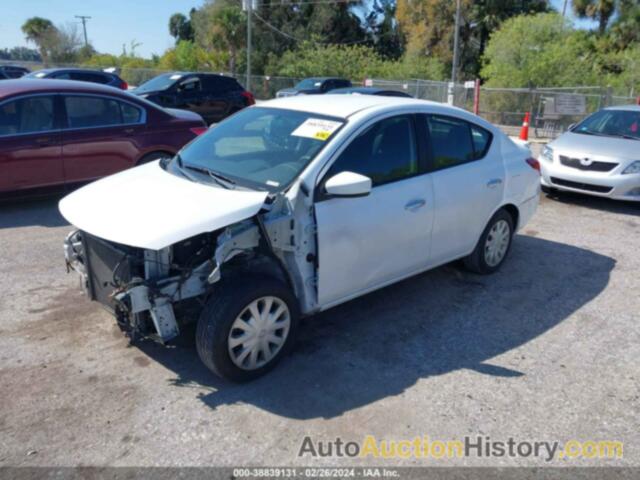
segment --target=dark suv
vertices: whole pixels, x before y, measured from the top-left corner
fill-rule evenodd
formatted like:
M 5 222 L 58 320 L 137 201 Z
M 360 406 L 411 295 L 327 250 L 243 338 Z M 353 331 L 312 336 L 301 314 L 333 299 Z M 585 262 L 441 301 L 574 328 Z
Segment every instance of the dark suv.
M 11 65 L 2 65 L 0 68 L 0 79 L 14 79 L 19 78 L 31 72 L 28 69 L 23 67 Z
M 206 73 L 195 73 L 175 72 L 160 75 L 146 82 L 131 92 L 164 107 L 176 108 L 189 110 L 201 115 L 208 124 L 215 123 L 240 110 L 255 103 L 254 96 L 249 92 L 234 78 L 221 75 Z
M 33 72 L 23 78 L 40 79 L 48 79 L 71 80 L 82 81 L 106 85 L 118 88 L 124 90 L 128 90 L 128 84 L 117 75 L 113 73 L 98 70 L 70 68 L 53 68 L 49 69 L 44 69 Z
M 280 90 L 276 93 L 276 97 L 279 98 L 304 94 L 323 94 L 335 89 L 352 87 L 352 84 L 350 80 L 340 78 L 320 77 L 316 77 L 314 78 L 307 78 L 301 81 L 292 88 L 284 89 Z

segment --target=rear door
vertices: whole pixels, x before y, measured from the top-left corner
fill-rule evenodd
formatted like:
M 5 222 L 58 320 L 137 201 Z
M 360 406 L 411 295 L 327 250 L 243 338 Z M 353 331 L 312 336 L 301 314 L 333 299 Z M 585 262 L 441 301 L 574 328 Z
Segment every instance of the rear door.
M 430 151 L 430 169 L 432 173 L 436 209 L 434 221 L 432 241 L 432 263 L 437 264 L 469 254 L 473 249 L 491 215 L 500 205 L 503 198 L 505 171 L 498 146 L 492 145 L 492 134 L 481 127 L 456 117 L 439 115 L 420 115 L 421 121 L 428 127 L 424 130 L 426 137 L 426 142 Z
M 326 307 L 425 268 L 429 260 L 430 237 L 433 220 L 433 187 L 430 175 L 425 173 L 416 142 L 416 133 L 413 115 L 398 115 L 378 121 L 369 126 L 353 140 L 339 156 L 324 176 L 316 190 L 315 210 L 318 230 L 319 268 L 318 291 L 320 305 Z M 359 173 L 372 178 L 373 188 L 368 196 L 355 198 L 326 198 L 323 194 L 325 181 L 344 170 Z
M 56 104 L 58 96 L 49 94 L 27 96 L 3 102 L 0 107 L 0 191 L 10 191 L 53 186 L 64 183 L 63 167 L 61 156 L 61 136 Z
M 65 117 L 65 124 L 62 135 L 65 181 L 69 183 L 84 182 L 114 173 L 133 166 L 140 155 L 146 131 L 146 111 L 140 106 L 109 96 L 77 94 L 62 95 Z

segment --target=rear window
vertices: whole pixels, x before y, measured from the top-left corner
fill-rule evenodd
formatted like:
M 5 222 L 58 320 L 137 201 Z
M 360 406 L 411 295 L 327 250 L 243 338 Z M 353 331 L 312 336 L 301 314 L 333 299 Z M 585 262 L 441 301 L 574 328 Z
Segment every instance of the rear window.
M 94 83 L 105 84 L 109 82 L 111 78 L 110 76 L 104 74 L 88 72 L 72 72 L 70 76 L 72 80 L 85 81 Z
M 243 87 L 239 84 L 237 80 L 233 78 L 215 75 L 208 75 L 203 77 L 203 85 L 205 90 L 222 91 L 232 91 L 243 90 Z

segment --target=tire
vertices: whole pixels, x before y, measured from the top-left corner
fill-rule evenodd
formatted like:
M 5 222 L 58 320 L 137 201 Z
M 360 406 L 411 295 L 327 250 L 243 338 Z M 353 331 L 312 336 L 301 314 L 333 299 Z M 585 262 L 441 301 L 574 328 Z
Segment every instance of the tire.
M 299 322 L 299 309 L 297 300 L 288 286 L 279 280 L 268 276 L 245 276 L 223 281 L 213 292 L 200 315 L 196 331 L 196 346 L 200 358 L 211 371 L 222 378 L 235 382 L 246 382 L 262 376 L 275 367 L 279 360 L 289 352 L 295 340 Z M 255 329 L 257 322 L 249 309 L 252 304 L 257 308 L 271 306 L 272 315 L 267 318 L 273 318 L 283 304 L 287 311 L 276 318 L 269 327 Z M 248 337 L 249 341 L 262 342 L 268 351 L 261 349 L 252 366 L 254 348 L 248 347 L 243 343 L 232 348 L 231 341 L 241 341 Z M 279 345 L 266 341 L 277 336 L 281 341 Z M 239 359 L 247 349 L 251 351 L 241 363 Z M 244 328 L 248 325 L 252 330 Z M 269 305 L 269 298 L 273 299 Z M 241 329 L 237 325 L 244 325 Z
M 172 158 L 173 154 L 166 152 L 161 151 L 159 152 L 153 152 L 145 155 L 138 161 L 136 165 L 142 165 L 160 159 L 165 159 Z
M 514 232 L 514 221 L 511 215 L 505 210 L 501 209 L 491 218 L 483 232 L 474 250 L 468 257 L 464 258 L 464 264 L 467 269 L 473 272 L 481 274 L 490 274 L 496 272 L 500 267 L 506 258 L 510 249 Z M 505 246 L 502 242 L 498 242 L 501 247 L 493 251 L 498 250 L 495 257 L 492 256 L 491 249 L 487 244 L 489 237 L 497 239 L 503 237 L 502 231 L 505 226 L 509 228 L 504 237 Z

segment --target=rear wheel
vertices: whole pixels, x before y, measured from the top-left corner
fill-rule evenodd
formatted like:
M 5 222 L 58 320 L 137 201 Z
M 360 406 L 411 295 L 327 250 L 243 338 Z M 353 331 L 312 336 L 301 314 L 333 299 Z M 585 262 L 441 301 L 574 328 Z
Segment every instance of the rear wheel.
M 292 346 L 297 330 L 299 314 L 297 302 L 287 285 L 272 277 L 260 276 L 251 278 L 244 277 L 228 281 L 215 290 L 201 314 L 197 325 L 196 344 L 200 358 L 211 371 L 228 380 L 240 382 L 254 379 L 270 371 Z
M 464 259 L 465 266 L 471 271 L 482 274 L 489 274 L 498 270 L 504 261 L 510 248 L 514 231 L 514 222 L 512 216 L 505 210 L 499 210 L 488 223 L 480 238 L 474 250 L 469 256 Z

